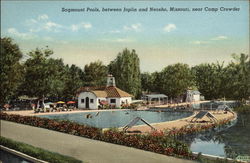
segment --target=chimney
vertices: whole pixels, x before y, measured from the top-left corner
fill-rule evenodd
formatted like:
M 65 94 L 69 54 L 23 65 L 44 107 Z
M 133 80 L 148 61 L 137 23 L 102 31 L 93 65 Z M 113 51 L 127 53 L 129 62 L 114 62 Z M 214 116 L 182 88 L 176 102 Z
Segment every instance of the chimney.
M 112 86 L 115 87 L 116 86 L 115 83 L 115 79 L 110 73 L 107 77 L 107 83 L 106 87 Z

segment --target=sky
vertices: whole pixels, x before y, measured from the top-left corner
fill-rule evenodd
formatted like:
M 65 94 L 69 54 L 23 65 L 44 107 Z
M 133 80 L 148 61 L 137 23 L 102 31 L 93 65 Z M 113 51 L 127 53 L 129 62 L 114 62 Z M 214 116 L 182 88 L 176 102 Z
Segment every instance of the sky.
M 135 49 L 140 59 L 141 72 L 149 72 L 160 71 L 168 65 L 180 62 L 189 64 L 191 66 L 203 63 L 222 62 L 230 63 L 232 53 L 240 54 L 241 53 L 249 54 L 249 1 L 133 1 L 59 1 L 1 1 L 1 37 L 11 37 L 17 43 L 24 54 L 36 48 L 44 48 L 47 46 L 54 51 L 53 58 L 62 58 L 66 64 L 74 64 L 82 68 L 88 63 L 100 60 L 106 65 L 116 58 L 117 54 L 127 47 L 129 50 Z M 125 11 L 117 12 L 103 12 L 102 8 L 123 8 L 138 9 L 130 12 Z M 61 8 L 70 9 L 85 9 L 85 12 L 63 12 Z M 170 7 L 181 8 L 189 8 L 190 11 L 170 11 Z M 169 11 L 149 11 L 149 7 L 158 8 L 165 8 Z M 238 11 L 220 11 L 221 6 L 223 8 L 238 8 Z M 87 10 L 87 8 L 98 8 L 100 12 Z M 202 11 L 192 11 L 192 8 L 202 8 Z M 148 8 L 148 11 L 138 11 L 142 8 L 144 9 Z M 205 8 L 210 10 L 205 12 Z

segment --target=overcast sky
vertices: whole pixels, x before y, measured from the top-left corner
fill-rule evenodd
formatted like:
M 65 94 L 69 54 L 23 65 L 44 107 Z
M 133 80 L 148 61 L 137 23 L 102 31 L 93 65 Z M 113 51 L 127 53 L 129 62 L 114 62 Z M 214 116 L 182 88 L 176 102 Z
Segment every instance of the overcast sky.
M 53 57 L 58 58 L 63 58 L 64 62 L 68 64 L 75 64 L 81 67 L 93 61 L 100 60 L 106 65 L 117 56 L 124 48 L 135 49 L 140 58 L 141 70 L 150 72 L 159 71 L 165 66 L 179 62 L 186 63 L 192 66 L 200 63 L 222 61 L 230 62 L 232 53 L 244 53 L 249 54 L 249 1 L 205 1 L 179 1 L 175 2 L 169 1 L 158 1 L 154 2 L 144 1 L 128 2 L 114 1 L 101 1 L 89 2 L 73 1 L 69 2 L 65 1 L 37 1 L 16 2 L 10 1 L 1 1 L 1 37 L 12 37 L 20 46 L 21 50 L 25 53 L 37 47 L 43 48 L 47 45 L 55 51 Z M 203 12 L 176 12 L 126 12 L 62 12 L 62 8 L 88 8 L 86 7 L 98 8 L 102 11 L 102 8 L 141 8 L 152 7 L 159 8 L 161 7 L 169 9 L 170 7 L 185 8 L 191 8 L 198 7 L 203 8 Z M 231 8 L 236 7 L 240 9 L 239 11 L 204 11 L 204 7 L 215 8 Z

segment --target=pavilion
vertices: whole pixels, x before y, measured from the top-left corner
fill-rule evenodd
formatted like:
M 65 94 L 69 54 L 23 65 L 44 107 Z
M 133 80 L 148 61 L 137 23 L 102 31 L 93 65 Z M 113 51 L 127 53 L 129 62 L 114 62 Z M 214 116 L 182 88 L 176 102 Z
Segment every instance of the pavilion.
M 167 96 L 164 94 L 148 94 L 146 95 L 145 95 L 141 98 L 144 100 L 150 103 L 148 104 L 151 104 L 153 102 L 157 101 L 159 105 L 160 104 L 168 103 L 168 96 Z

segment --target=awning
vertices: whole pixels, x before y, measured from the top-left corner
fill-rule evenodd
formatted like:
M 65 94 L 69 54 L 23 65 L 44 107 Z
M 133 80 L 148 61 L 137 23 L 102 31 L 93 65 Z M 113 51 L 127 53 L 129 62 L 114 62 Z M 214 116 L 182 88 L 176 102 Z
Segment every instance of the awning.
M 147 94 L 149 95 L 144 95 L 145 97 L 152 98 L 165 98 L 169 97 L 164 94 Z
M 108 101 L 103 100 L 99 102 L 101 103 L 100 104 L 104 105 L 109 103 L 108 102 Z
M 58 101 L 57 104 L 64 104 L 66 102 L 60 101 Z
M 76 102 L 74 101 L 68 101 L 67 104 L 74 104 Z

